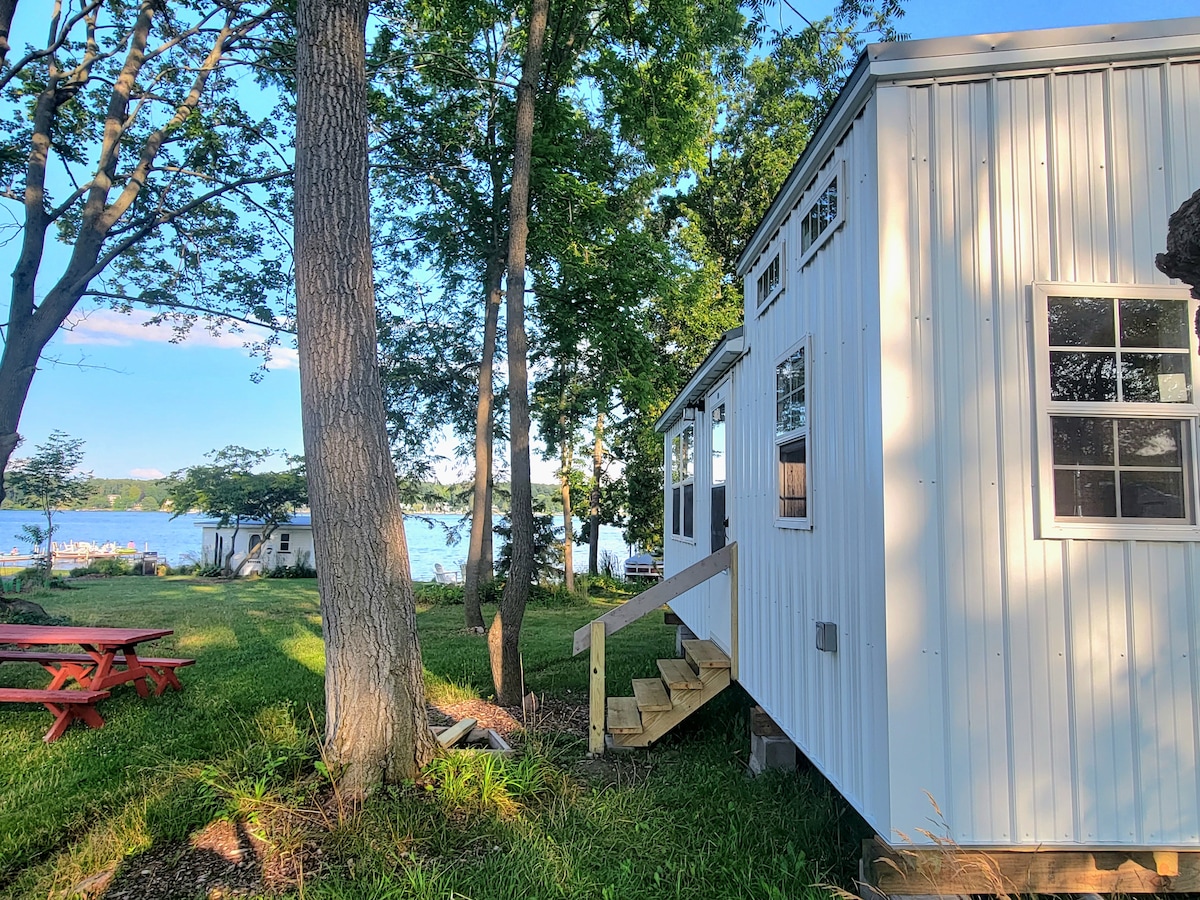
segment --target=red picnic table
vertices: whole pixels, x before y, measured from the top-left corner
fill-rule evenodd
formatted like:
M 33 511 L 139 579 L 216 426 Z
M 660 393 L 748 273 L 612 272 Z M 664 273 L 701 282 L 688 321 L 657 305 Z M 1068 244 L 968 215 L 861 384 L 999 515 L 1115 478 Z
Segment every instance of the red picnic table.
M 0 624 L 0 643 L 14 644 L 23 649 L 18 651 L 0 650 L 0 662 L 23 661 L 39 663 L 53 676 L 45 690 L 0 688 L 0 701 L 41 703 L 55 715 L 56 721 L 45 737 L 46 741 L 56 740 L 73 720 L 78 719 L 95 728 L 103 727 L 104 721 L 92 707 L 98 700 L 107 697 L 110 688 L 131 681 L 141 697 L 149 696 L 148 678 L 155 683 L 155 695 L 161 695 L 167 686 L 182 689 L 174 670 L 178 667 L 192 664 L 195 660 L 142 658 L 137 655 L 137 645 L 173 634 L 171 629 L 131 629 L 98 627 L 7 625 Z M 28 650 L 37 647 L 56 647 L 60 645 L 79 645 L 85 653 Z M 62 689 L 73 679 L 85 690 L 71 691 Z

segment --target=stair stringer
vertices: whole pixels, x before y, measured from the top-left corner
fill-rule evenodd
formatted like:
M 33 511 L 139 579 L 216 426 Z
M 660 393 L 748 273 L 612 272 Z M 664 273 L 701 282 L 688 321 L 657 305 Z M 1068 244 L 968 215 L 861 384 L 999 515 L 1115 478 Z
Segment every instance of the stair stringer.
M 726 668 L 706 668 L 698 672 L 703 686 L 699 689 L 673 689 L 669 691 L 674 706 L 670 711 L 656 712 L 645 712 L 641 714 L 643 731 L 636 734 L 612 734 L 613 745 L 624 747 L 645 747 L 656 741 L 730 685 L 730 670 Z

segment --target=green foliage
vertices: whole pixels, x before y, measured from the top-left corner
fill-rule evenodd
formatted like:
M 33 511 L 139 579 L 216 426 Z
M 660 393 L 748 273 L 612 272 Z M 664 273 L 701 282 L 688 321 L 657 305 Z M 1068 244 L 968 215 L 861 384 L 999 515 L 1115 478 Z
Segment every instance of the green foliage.
M 465 587 L 460 584 L 444 584 L 433 582 L 414 582 L 413 587 L 416 603 L 424 605 L 452 606 L 456 605 L 461 606 L 464 602 Z
M 559 577 L 562 570 L 562 550 L 563 528 L 554 526 L 552 515 L 540 513 L 534 515 L 533 554 L 533 570 L 532 577 L 535 582 Z M 496 563 L 497 574 L 502 578 L 507 578 L 511 565 L 512 532 L 509 518 L 506 516 L 494 529 L 496 534 L 501 536 L 505 542 L 499 553 Z
M 108 626 L 167 626 L 176 629 L 154 652 L 195 657 L 201 662 L 179 673 L 187 688 L 150 702 L 119 688 L 104 705 L 105 729 L 73 728 L 54 745 L 40 743 L 49 717 L 16 706 L 0 712 L 0 858 L 0 900 L 45 896 L 112 866 L 133 888 L 152 859 L 183 866 L 191 838 L 214 821 L 231 821 L 267 840 L 256 846 L 306 852 L 304 896 L 315 900 L 462 896 L 485 900 L 518 897 L 613 898 L 823 898 L 829 891 L 806 886 L 831 882 L 851 889 L 866 826 L 815 770 L 749 779 L 744 776 L 748 700 L 731 688 L 649 751 L 589 762 L 582 734 L 538 731 L 516 737 L 521 756 L 499 763 L 457 755 L 429 770 L 433 789 L 400 786 L 382 791 L 360 808 L 338 815 L 317 745 L 323 724 L 323 658 L 317 589 L 312 582 L 209 582 L 172 578 L 87 581 L 79 591 L 35 595 L 56 615 Z M 587 663 L 571 656 L 571 633 L 612 606 L 609 601 L 568 608 L 529 607 L 522 638 L 527 688 L 559 705 L 586 702 Z M 486 641 L 463 633 L 461 609 L 431 606 L 418 613 L 427 684 L 459 685 L 456 697 L 487 696 L 491 688 Z M 614 684 L 654 674 L 656 657 L 671 655 L 674 631 L 648 616 L 611 639 L 608 674 Z M 37 667 L 12 667 L 12 686 L 45 686 L 45 674 Z M 217 878 L 202 889 L 214 893 L 226 888 Z
M 109 577 L 132 575 L 134 571 L 132 566 L 124 560 L 118 557 L 94 560 L 85 567 L 77 567 L 70 570 L 70 577 L 74 578 L 89 575 L 99 575 Z
M 279 565 L 265 573 L 268 578 L 282 579 L 305 578 L 315 578 L 317 574 L 315 567 L 311 565 L 310 556 L 307 551 L 302 551 L 298 556 L 295 563 L 291 565 Z
M 290 469 L 280 472 L 253 471 L 276 454 L 271 450 L 250 450 L 236 445 L 206 454 L 212 459 L 212 464 L 192 467 L 172 473 L 169 483 L 169 496 L 175 511 L 173 518 L 194 510 L 215 519 L 221 527 L 251 523 L 260 524 L 263 544 L 278 525 L 288 522 L 297 507 L 307 503 L 307 486 L 301 457 L 288 458 Z

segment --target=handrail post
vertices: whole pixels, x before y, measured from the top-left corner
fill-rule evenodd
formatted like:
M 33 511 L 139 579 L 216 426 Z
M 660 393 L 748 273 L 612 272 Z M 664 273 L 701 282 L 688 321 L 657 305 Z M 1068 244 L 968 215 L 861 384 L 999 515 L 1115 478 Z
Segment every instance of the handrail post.
M 735 541 L 731 547 L 729 572 L 730 576 L 730 598 L 731 620 L 730 650 L 731 664 L 730 676 L 732 681 L 737 681 L 739 674 L 739 612 L 738 608 L 739 594 L 739 556 L 738 545 Z
M 605 622 L 598 620 L 590 622 L 590 650 L 589 719 L 589 756 L 603 755 L 605 748 L 605 706 L 606 702 L 605 665 Z

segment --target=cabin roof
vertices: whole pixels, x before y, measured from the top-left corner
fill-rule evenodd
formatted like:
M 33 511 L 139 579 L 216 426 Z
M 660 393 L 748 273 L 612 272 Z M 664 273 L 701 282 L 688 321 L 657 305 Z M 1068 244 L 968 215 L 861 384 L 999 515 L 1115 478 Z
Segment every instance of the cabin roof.
M 876 83 L 1083 64 L 1095 64 L 1200 53 L 1200 16 L 1171 19 L 1008 32 L 870 44 L 864 49 L 845 85 L 790 173 L 735 264 L 738 275 L 745 276 L 788 215 L 804 186 L 815 176 L 868 99 Z
M 724 334 L 699 366 L 673 401 L 655 423 L 656 432 L 666 432 L 683 414 L 684 408 L 692 405 L 706 393 L 708 389 L 725 375 L 744 351 L 744 326 L 737 326 Z
M 292 516 L 286 523 L 279 523 L 277 528 L 281 529 L 286 528 L 311 528 L 311 514 L 300 514 Z M 233 527 L 232 523 L 225 526 L 219 526 L 219 521 L 214 518 L 195 522 L 197 527 Z M 244 528 L 260 526 L 266 524 L 261 520 L 248 521 L 244 520 L 239 525 Z

